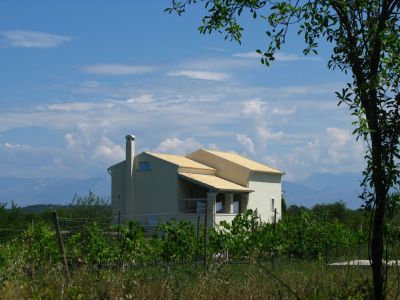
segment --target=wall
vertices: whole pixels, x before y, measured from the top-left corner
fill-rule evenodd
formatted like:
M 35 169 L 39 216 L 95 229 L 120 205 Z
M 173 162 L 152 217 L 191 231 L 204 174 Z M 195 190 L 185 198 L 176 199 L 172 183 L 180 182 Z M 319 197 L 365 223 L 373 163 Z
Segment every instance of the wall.
M 178 191 L 178 166 L 172 164 L 152 156 L 146 153 L 141 153 L 135 157 L 135 185 L 134 187 L 135 199 L 133 207 L 134 209 L 134 214 L 133 218 L 144 223 L 146 225 L 162 219 L 166 216 L 170 218 L 179 210 Z M 139 162 L 150 162 L 150 171 L 142 171 L 138 170 Z M 148 216 L 153 213 L 155 215 Z
M 112 175 L 111 178 L 111 203 L 113 214 L 116 215 L 121 211 L 121 217 L 124 217 L 126 207 L 125 203 L 126 193 L 126 179 L 125 181 L 126 173 L 126 161 L 123 161 L 111 167 L 110 170 Z
M 282 214 L 281 203 L 281 176 L 283 176 L 279 174 L 257 173 L 251 173 L 249 180 L 249 188 L 255 191 L 249 194 L 248 209 L 257 210 L 261 217 L 262 221 L 269 222 L 273 222 L 274 214 L 271 207 L 271 198 L 274 198 L 274 205 L 277 210 L 277 220 L 281 219 Z
M 234 163 L 217 156 L 213 154 L 200 149 L 200 150 L 194 152 L 186 156 L 187 157 L 193 160 L 206 165 L 213 168 L 217 169 L 216 175 L 220 177 L 240 185 L 247 187 L 248 182 L 249 170 L 245 168 Z

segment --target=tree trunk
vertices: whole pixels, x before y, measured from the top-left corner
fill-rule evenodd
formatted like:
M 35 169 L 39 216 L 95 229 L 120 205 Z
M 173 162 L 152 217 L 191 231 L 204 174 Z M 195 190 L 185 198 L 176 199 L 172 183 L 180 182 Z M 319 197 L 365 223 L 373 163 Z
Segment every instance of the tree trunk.
M 373 217 L 373 228 L 371 244 L 370 246 L 372 259 L 373 284 L 374 290 L 374 300 L 383 299 L 385 295 L 384 288 L 383 257 L 384 253 L 384 223 L 386 200 L 386 191 L 384 177 L 384 171 L 382 161 L 382 142 L 379 125 L 378 126 L 377 108 L 374 104 L 378 102 L 373 102 L 373 108 L 369 115 L 369 124 L 371 140 L 372 170 L 372 180 L 375 191 L 375 209 Z
M 384 250 L 383 235 L 384 211 L 383 199 L 377 200 L 382 196 L 378 196 L 377 187 L 375 187 L 377 199 L 376 206 L 374 214 L 373 229 L 371 244 L 372 265 L 373 277 L 374 295 L 374 299 L 379 300 L 384 298 L 384 294 L 383 285 L 384 281 L 383 274 L 383 262 L 382 264 Z

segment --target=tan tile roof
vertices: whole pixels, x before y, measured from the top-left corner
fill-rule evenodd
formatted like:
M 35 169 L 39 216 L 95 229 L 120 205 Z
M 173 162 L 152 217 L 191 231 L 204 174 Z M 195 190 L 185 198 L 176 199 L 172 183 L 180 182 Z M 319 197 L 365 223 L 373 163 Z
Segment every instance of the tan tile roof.
M 217 156 L 223 158 L 236 164 L 244 167 L 252 171 L 270 173 L 283 174 L 283 172 L 252 160 L 238 154 L 230 152 L 226 152 L 211 150 L 205 150 L 204 148 L 204 151 L 208 152 Z
M 195 174 L 191 173 L 186 173 L 180 172 L 179 175 L 186 179 L 199 184 L 208 188 L 213 188 L 222 191 L 226 191 L 247 192 L 252 192 L 252 190 L 224 179 L 221 178 L 214 175 Z
M 145 152 L 145 153 L 163 160 L 167 161 L 176 165 L 180 167 L 183 167 L 195 169 L 209 170 L 216 171 L 216 170 L 210 167 L 192 160 L 183 156 L 169 154 L 165 154 L 149 152 Z

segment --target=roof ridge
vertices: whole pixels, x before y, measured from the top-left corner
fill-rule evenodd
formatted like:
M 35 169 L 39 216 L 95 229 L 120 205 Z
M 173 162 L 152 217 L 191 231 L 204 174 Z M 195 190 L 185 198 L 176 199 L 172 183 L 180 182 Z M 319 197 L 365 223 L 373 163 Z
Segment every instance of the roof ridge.
M 200 163 L 185 156 L 172 154 L 164 153 L 158 153 L 154 152 L 144 151 L 143 153 L 162 160 L 180 167 L 190 168 L 194 169 L 211 170 L 217 170 L 205 164 L 201 163 Z M 191 165 L 183 163 L 185 162 L 185 161 L 190 163 Z M 181 162 L 177 161 L 179 160 L 183 160 Z M 169 156 L 172 159 L 168 159 Z M 173 159 L 178 159 L 174 161 Z
M 234 155 L 240 158 L 248 161 L 253 164 L 256 164 L 264 168 L 269 169 L 270 170 L 253 170 L 255 171 L 273 173 L 279 173 L 283 174 L 285 173 L 275 168 L 269 166 L 265 164 L 249 158 L 245 156 L 232 151 L 230 152 L 216 150 L 200 149 L 202 150 L 209 153 L 219 157 L 237 165 L 251 170 L 252 168 L 248 166 L 245 165 L 245 163 L 241 163 L 225 156 L 223 156 L 223 154 L 230 155 Z

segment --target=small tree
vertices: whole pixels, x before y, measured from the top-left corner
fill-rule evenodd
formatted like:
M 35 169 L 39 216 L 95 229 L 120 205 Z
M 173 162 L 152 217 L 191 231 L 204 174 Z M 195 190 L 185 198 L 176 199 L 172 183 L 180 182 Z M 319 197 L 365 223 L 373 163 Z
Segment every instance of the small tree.
M 251 13 L 254 18 L 260 16 L 269 25 L 266 34 L 268 41 L 266 51 L 256 50 L 261 56 L 261 63 L 268 65 L 274 60 L 274 54 L 285 44 L 288 27 L 297 26 L 298 34 L 303 36 L 305 43 L 304 54 L 317 53 L 318 39 L 324 39 L 333 45 L 333 50 L 328 64 L 329 68 L 352 74 L 352 80 L 337 95 L 340 103 L 348 104 L 352 115 L 356 117 L 354 134 L 366 142 L 365 159 L 367 163 L 362 184 L 365 189 L 361 196 L 365 201 L 366 206 L 373 211 L 373 220 L 371 244 L 372 266 L 374 285 L 374 299 L 384 298 L 384 275 L 382 262 L 384 251 L 384 234 L 385 212 L 387 205 L 387 195 L 392 187 L 399 184 L 399 145 L 400 125 L 399 114 L 400 98 L 399 91 L 400 69 L 400 0 L 225 0 L 188 0 L 184 1 L 172 0 L 172 7 L 165 10 L 170 13 L 174 11 L 181 15 L 190 4 L 203 3 L 207 11 L 198 30 L 203 34 L 215 31 L 220 32 L 225 31 L 227 38 L 240 42 L 243 30 L 239 22 L 239 17 L 246 11 Z

